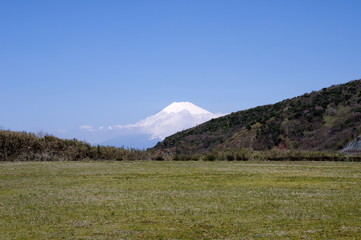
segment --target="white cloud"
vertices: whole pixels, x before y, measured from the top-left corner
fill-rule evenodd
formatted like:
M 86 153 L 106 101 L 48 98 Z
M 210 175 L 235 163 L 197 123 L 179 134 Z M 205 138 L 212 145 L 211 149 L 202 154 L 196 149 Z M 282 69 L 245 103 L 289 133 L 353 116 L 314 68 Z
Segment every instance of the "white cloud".
M 79 127 L 81 130 L 86 131 L 92 132 L 95 131 L 94 127 L 91 125 L 83 125 Z

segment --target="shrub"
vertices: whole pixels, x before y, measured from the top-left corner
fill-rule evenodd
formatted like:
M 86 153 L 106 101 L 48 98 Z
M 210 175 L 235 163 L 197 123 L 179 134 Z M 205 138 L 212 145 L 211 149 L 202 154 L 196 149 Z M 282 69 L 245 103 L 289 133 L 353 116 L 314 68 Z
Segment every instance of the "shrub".
M 204 160 L 209 161 L 215 161 L 217 158 L 217 154 L 215 153 L 209 153 L 204 156 Z
M 98 160 L 103 159 L 112 160 L 121 160 L 125 159 L 129 160 L 149 158 L 150 152 L 131 149 L 118 148 L 109 146 L 92 146 L 88 143 L 74 139 L 68 140 L 60 139 L 54 136 L 41 133 L 41 134 L 36 135 L 32 133 L 7 131 L 8 130 L 0 130 L 0 161 L 62 161 L 71 160 L 75 161 L 84 160 Z

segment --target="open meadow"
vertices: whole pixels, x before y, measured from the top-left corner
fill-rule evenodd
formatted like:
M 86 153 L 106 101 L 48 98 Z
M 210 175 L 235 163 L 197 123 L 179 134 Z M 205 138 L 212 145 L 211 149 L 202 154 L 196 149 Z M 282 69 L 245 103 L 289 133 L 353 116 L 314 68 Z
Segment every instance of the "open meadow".
M 229 162 L 224 161 L 206 162 L 161 162 L 149 161 L 119 162 L 0 162 L 0 239 L 361 239 L 361 163 L 335 162 Z

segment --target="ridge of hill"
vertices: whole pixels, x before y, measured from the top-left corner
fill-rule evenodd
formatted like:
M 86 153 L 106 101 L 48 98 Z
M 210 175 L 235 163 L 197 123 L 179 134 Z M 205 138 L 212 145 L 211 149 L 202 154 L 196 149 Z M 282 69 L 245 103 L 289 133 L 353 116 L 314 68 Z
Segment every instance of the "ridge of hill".
M 166 138 L 153 148 L 159 150 L 170 149 L 177 154 L 193 154 L 233 149 L 246 148 L 257 150 L 279 149 L 302 150 L 314 150 L 318 151 L 329 150 L 340 150 L 346 144 L 361 134 L 361 79 L 342 84 L 336 85 L 289 99 L 273 104 L 261 106 L 242 111 L 236 112 L 214 119 L 192 128 L 177 133 Z

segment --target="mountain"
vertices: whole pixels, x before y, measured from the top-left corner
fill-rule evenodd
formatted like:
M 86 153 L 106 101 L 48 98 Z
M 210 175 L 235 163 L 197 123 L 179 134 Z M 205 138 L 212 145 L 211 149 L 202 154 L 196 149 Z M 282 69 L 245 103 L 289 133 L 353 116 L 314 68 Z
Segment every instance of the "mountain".
M 205 122 L 221 115 L 213 114 L 189 102 L 174 102 L 156 114 L 151 116 L 132 125 L 128 125 L 129 128 L 136 128 L 143 129 L 143 132 L 147 133 L 152 134 L 151 139 L 158 139 L 162 140 L 166 137 L 175 133 L 179 131 L 184 130 L 197 125 Z
M 138 133 L 138 134 L 119 135 L 119 136 L 109 139 L 100 143 L 99 145 L 106 146 L 111 146 L 128 148 L 139 149 L 145 149 L 153 147 L 161 140 L 157 139 L 151 139 L 151 135 Z
M 257 150 L 277 149 L 318 150 L 340 150 L 347 143 L 361 134 L 361 80 L 356 80 L 340 85 L 336 85 L 276 103 L 233 113 L 206 122 L 198 126 L 175 134 L 166 138 L 156 145 L 155 149 L 173 149 L 177 153 L 191 154 L 200 153 L 216 150 L 224 150 L 246 148 Z
M 148 117 L 134 124 L 130 124 L 122 126 L 113 126 L 110 128 L 114 131 L 118 131 L 118 136 L 112 138 L 100 144 L 104 145 L 123 146 L 137 148 L 147 148 L 152 147 L 159 141 L 164 140 L 164 138 L 180 131 L 193 127 L 220 116 L 222 114 L 214 114 L 189 102 L 174 102 L 154 115 Z
M 204 109 L 197 106 L 189 102 L 174 102 L 168 106 L 162 110 L 162 111 L 155 115 L 157 115 L 163 113 L 172 114 L 176 114 L 181 112 L 186 111 L 190 114 L 195 115 L 211 115 L 213 114 L 208 111 L 204 110 Z

